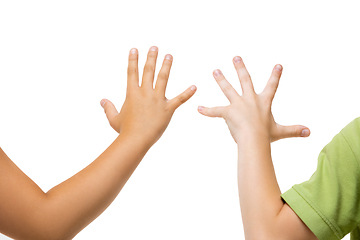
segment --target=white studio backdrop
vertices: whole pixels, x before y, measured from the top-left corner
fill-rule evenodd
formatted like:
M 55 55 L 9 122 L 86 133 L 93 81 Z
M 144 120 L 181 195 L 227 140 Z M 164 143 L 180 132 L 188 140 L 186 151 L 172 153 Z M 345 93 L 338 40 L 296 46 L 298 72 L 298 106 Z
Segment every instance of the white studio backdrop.
M 273 113 L 276 121 L 283 125 L 302 124 L 309 127 L 313 133 L 306 139 L 286 139 L 272 144 L 272 155 L 280 188 L 284 192 L 294 184 L 307 180 L 316 169 L 318 153 L 345 125 L 360 115 L 359 105 L 360 55 L 359 14 L 356 7 L 357 1 L 252 1 L 248 0 L 198 1 L 194 0 L 172 1 L 157 0 L 107 1 L 1 1 L 0 2 L 0 146 L 15 163 L 45 191 L 75 174 L 100 155 L 117 136 L 108 123 L 99 102 L 103 98 L 108 98 L 120 109 L 125 97 L 128 50 L 137 47 L 140 55 L 139 68 L 143 68 L 148 49 L 154 45 L 159 47 L 159 67 L 165 54 L 170 53 L 174 58 L 166 97 L 172 98 L 193 84 L 199 88 L 194 97 L 178 109 L 163 136 L 150 150 L 112 205 L 99 217 L 73 239 L 79 240 L 96 239 L 167 239 L 244 239 L 238 198 L 236 173 L 237 149 L 224 120 L 204 117 L 197 112 L 197 105 L 214 106 L 229 104 L 212 76 L 212 70 L 219 68 L 238 91 L 242 91 L 231 60 L 236 54 L 242 57 L 251 75 L 257 92 L 262 91 L 275 64 L 282 63 L 284 70 L 273 105 Z M 1 235 L 0 239 L 9 239 Z

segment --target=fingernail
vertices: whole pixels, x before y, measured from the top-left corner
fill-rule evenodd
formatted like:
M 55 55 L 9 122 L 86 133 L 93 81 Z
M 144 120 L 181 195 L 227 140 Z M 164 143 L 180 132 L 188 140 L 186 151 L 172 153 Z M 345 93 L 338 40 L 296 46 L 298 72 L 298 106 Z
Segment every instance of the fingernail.
M 282 70 L 282 66 L 278 64 L 278 66 L 277 64 L 275 68 L 277 69 L 275 70 L 281 71 Z
M 237 55 L 234 59 L 234 62 L 238 63 L 241 62 L 241 58 L 238 56 Z
M 213 73 L 214 76 L 219 76 L 221 73 L 222 72 L 218 69 L 216 69 Z
M 137 53 L 137 49 L 136 48 L 132 48 L 130 51 L 131 54 L 136 54 Z
M 101 102 L 101 106 L 104 107 L 105 103 L 105 101 L 103 99 Z
M 193 91 L 197 90 L 196 89 L 196 86 L 192 86 L 191 89 Z
M 203 111 L 204 107 L 203 106 L 199 106 L 198 109 L 199 112 Z
M 172 60 L 172 55 L 168 54 L 165 56 L 165 59 Z
M 152 46 L 150 49 L 150 51 L 157 51 L 159 49 L 155 46 Z
M 301 137 L 305 137 L 309 135 L 310 133 L 311 132 L 307 129 L 303 129 L 301 133 Z

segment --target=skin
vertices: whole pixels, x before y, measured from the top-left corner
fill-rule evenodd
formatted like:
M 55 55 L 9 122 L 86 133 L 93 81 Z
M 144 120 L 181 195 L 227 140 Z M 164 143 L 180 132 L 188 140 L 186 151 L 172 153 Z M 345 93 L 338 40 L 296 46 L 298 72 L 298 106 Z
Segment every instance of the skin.
M 151 47 L 146 60 L 141 85 L 139 85 L 138 60 L 138 52 L 136 48 L 130 51 L 129 58 L 126 99 L 119 113 L 109 100 L 103 99 L 101 103 L 111 126 L 120 134 L 108 148 L 88 166 L 78 173 L 45 193 L 25 174 L 20 170 L 0 148 L 0 232 L 12 238 L 31 240 L 71 239 L 105 210 L 119 193 L 150 147 L 160 138 L 168 125 L 175 110 L 195 93 L 196 87 L 192 86 L 176 97 L 170 100 L 166 99 L 165 92 L 173 59 L 171 55 L 166 55 L 156 81 L 155 88 L 153 88 L 155 67 L 158 53 L 158 47 Z
M 270 143 L 284 138 L 295 137 L 306 137 L 310 135 L 310 130 L 302 125 L 283 126 L 275 122 L 271 109 L 272 102 L 276 92 L 282 72 L 282 65 L 276 65 L 265 88 L 260 94 L 256 94 L 249 74 L 241 58 L 237 56 L 233 60 L 240 82 L 242 90 L 241 97 L 224 77 L 220 70 L 215 70 L 213 74 L 221 89 L 230 102 L 230 106 L 208 108 L 201 106 L 197 110 L 202 114 L 209 117 L 221 117 L 225 119 L 231 134 L 238 146 L 238 185 L 240 204 L 244 229 L 245 239 L 250 240 L 268 239 L 285 240 L 317 240 L 316 236 L 312 232 L 280 197 L 281 193 L 277 181 L 271 157 L 271 150 Z

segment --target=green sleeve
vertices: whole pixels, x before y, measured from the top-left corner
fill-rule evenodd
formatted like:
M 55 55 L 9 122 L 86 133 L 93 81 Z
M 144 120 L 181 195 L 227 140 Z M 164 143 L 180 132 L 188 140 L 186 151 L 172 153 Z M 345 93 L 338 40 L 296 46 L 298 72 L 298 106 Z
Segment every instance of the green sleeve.
M 308 181 L 295 185 L 281 196 L 309 228 L 320 240 L 331 240 L 340 239 L 353 230 L 351 240 L 359 239 L 358 226 L 360 223 L 360 173 L 359 169 L 360 149 L 360 118 L 357 118 L 349 124 L 328 143 L 321 151 L 318 158 L 318 168 Z

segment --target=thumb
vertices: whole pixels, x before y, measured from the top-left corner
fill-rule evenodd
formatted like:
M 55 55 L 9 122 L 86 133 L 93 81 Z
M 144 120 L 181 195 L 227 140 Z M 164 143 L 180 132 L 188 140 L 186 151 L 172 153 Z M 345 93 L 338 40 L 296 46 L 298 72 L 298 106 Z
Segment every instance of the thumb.
M 117 114 L 118 116 L 118 112 L 115 107 L 113 103 L 110 101 L 106 99 L 102 99 L 100 103 L 101 105 L 104 109 L 104 111 L 109 122 L 111 125 L 111 121 Z
M 310 131 L 307 127 L 300 125 L 286 126 L 278 125 L 279 133 L 275 141 L 283 138 L 298 137 L 307 137 L 310 135 Z
M 174 98 L 169 101 L 169 105 L 173 107 L 171 108 L 175 111 L 178 107 L 184 103 L 193 96 L 196 90 L 197 90 L 196 86 L 193 85 L 190 87 L 182 93 L 178 95 L 178 96 Z

